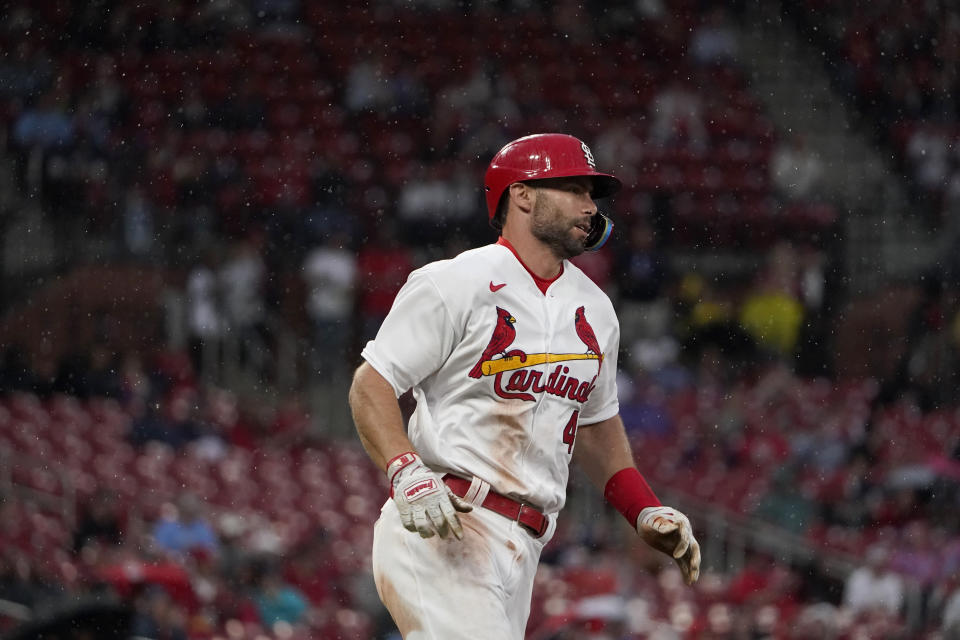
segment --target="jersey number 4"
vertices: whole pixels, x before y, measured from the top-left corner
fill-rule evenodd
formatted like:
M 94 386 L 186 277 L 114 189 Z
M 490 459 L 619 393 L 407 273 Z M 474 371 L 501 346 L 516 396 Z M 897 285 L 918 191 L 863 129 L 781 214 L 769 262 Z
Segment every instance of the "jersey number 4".
M 574 446 L 578 422 L 579 410 L 575 410 L 568 421 L 563 430 L 562 442 L 568 445 L 568 454 L 571 454 Z

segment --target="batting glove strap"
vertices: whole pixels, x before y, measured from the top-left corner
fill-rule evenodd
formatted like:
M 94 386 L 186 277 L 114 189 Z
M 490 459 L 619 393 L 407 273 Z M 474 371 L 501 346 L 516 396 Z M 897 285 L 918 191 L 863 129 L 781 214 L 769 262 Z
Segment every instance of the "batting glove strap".
M 700 550 L 699 545 L 693 534 L 689 519 L 678 510 L 665 506 L 643 508 L 637 519 L 636 528 L 641 537 L 651 546 L 669 555 L 676 561 L 682 572 L 687 585 L 698 580 L 700 564 Z
M 398 455 L 393 458 L 387 463 L 386 472 L 387 477 L 392 486 L 395 484 L 397 475 L 406 468 L 416 464 L 423 464 L 419 455 L 412 451 L 408 451 Z

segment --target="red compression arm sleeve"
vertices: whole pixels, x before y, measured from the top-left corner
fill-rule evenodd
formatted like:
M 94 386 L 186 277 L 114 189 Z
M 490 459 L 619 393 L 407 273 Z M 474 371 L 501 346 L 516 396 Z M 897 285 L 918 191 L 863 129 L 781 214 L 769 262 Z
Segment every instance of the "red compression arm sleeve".
M 604 492 L 605 499 L 623 515 L 631 525 L 635 527 L 640 512 L 647 507 L 662 506 L 660 502 L 640 472 L 636 468 L 627 467 L 617 472 L 607 481 Z

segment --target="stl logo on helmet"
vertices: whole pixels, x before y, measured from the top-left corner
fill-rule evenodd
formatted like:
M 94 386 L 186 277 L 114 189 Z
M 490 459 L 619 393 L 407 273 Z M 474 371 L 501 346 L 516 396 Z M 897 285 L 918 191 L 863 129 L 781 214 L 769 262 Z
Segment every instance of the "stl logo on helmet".
M 587 163 L 592 169 L 596 170 L 596 165 L 594 157 L 590 149 L 585 142 L 581 142 L 581 148 L 584 154 Z
M 507 350 L 516 338 L 515 317 L 507 310 L 496 306 L 497 320 L 490 340 L 477 363 L 468 374 L 469 377 L 478 379 L 484 376 L 494 376 L 494 392 L 501 398 L 535 402 L 535 395 L 544 393 L 585 403 L 593 389 L 603 361 L 603 355 L 594 332 L 586 318 L 584 306 L 580 306 L 575 312 L 573 322 L 577 336 L 587 348 L 586 353 L 527 353 L 519 349 Z M 579 360 L 597 360 L 599 372 L 589 380 L 581 380 L 569 374 L 570 367 L 559 364 L 543 380 L 544 372 L 533 368 L 543 364 L 559 363 Z M 507 372 L 509 376 L 505 382 L 504 377 Z

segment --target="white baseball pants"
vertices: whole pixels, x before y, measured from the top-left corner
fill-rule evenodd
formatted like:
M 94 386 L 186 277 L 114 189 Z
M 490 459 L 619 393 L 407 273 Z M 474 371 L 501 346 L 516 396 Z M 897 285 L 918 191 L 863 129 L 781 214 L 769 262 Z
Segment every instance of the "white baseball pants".
M 552 516 L 546 533 L 539 539 L 533 537 L 526 528 L 498 514 L 476 505 L 472 512 L 458 514 L 464 529 L 464 539 L 434 537 L 425 539 L 403 527 L 393 500 L 388 498 L 375 525 L 372 558 L 375 582 L 380 597 L 405 640 L 522 640 L 530 610 L 532 590 L 541 551 L 556 531 L 556 518 Z M 471 491 L 466 495 L 477 497 L 478 491 Z M 479 492 L 478 503 L 485 493 Z

